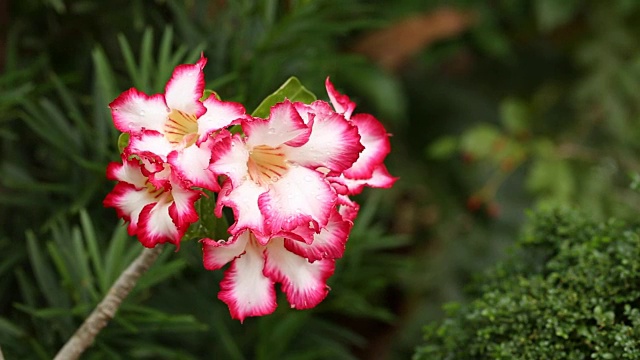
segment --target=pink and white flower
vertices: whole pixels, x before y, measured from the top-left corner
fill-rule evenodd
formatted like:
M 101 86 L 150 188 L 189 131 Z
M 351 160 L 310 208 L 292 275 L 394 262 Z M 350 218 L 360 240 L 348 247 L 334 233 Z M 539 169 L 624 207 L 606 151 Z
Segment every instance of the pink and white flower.
M 383 162 L 390 150 L 389 135 L 379 121 L 369 114 L 354 114 L 355 104 L 345 95 L 338 93 L 327 77 L 326 86 L 331 103 L 317 101 L 307 104 L 286 100 L 273 106 L 267 119 L 249 117 L 241 104 L 221 101 L 213 95 L 203 101 L 205 57 L 196 63 L 177 66 L 166 85 L 164 94 L 148 95 L 133 88 L 123 93 L 110 104 L 116 129 L 129 134 L 129 143 L 121 156 L 123 162 L 108 164 L 107 177 L 118 182 L 104 200 L 104 206 L 115 208 L 119 217 L 128 222 L 128 232 L 149 248 L 168 241 L 178 247 L 189 226 L 199 219 L 194 204 L 203 193 L 199 188 L 218 192 L 214 213 L 220 218 L 225 207 L 231 208 L 236 221 L 229 227 L 229 240 L 202 239 L 204 267 L 215 271 L 228 264 L 218 297 L 229 306 L 232 317 L 241 321 L 248 317 L 269 314 L 276 309 L 275 285 L 279 284 L 292 308 L 307 309 L 318 305 L 328 294 L 327 280 L 334 272 L 336 259 L 342 257 L 359 205 L 348 197 L 362 191 L 363 186 L 388 188 L 397 180 L 388 173 Z M 242 133 L 233 133 L 227 128 L 240 124 Z
M 123 93 L 110 104 L 114 123 L 117 129 L 132 135 L 127 149 L 128 153 L 136 154 L 147 152 L 155 154 L 165 161 L 170 161 L 180 175 L 192 185 L 207 188 L 214 191 L 219 189 L 214 177 L 207 169 L 210 157 L 209 140 L 212 133 L 235 123 L 245 116 L 245 110 L 242 104 L 217 100 L 213 95 L 201 102 L 205 85 L 203 69 L 207 61 L 203 56 L 196 64 L 185 64 L 177 66 L 166 86 L 165 93 L 149 96 L 133 88 Z M 171 154 L 176 151 L 180 153 Z
M 130 235 L 136 235 L 141 243 L 146 247 L 154 247 L 158 244 L 169 242 L 179 247 L 180 241 L 190 224 L 198 220 L 198 215 L 194 207 L 194 202 L 200 197 L 201 192 L 185 187 L 184 183 L 172 172 L 170 166 L 151 153 L 129 158 L 125 155 L 122 156 L 122 163 L 109 163 L 107 170 L 107 178 L 118 181 L 113 190 L 105 197 L 104 206 L 116 208 L 118 216 L 129 222 L 128 231 Z
M 203 239 L 204 266 L 209 270 L 218 270 L 231 261 L 231 265 L 225 272 L 218 298 L 228 305 L 233 318 L 243 321 L 247 317 L 271 314 L 277 306 L 274 285 L 280 283 L 288 301 L 293 309 L 306 309 L 314 307 L 326 297 L 329 290 L 326 281 L 334 272 L 335 259 L 342 256 L 351 223 L 344 220 L 334 211 L 328 226 L 315 236 L 310 244 L 282 237 L 275 237 L 262 244 L 251 231 L 246 230 L 235 236 L 230 237 L 228 241 L 216 241 L 209 239 Z
M 383 125 L 373 116 L 369 114 L 353 114 L 356 105 L 345 95 L 338 92 L 327 77 L 325 84 L 330 100 L 336 112 L 342 115 L 358 128 L 362 144 L 364 148 L 357 161 L 339 177 L 333 177 L 332 181 L 346 187 L 349 194 L 359 194 L 365 186 L 380 188 L 389 188 L 394 184 L 397 178 L 391 176 L 383 162 L 390 151 L 389 135 Z
M 298 111 L 299 104 L 293 104 L 287 100 L 273 106 L 268 119 L 252 118 L 241 122 L 244 135 L 225 133 L 220 134 L 214 147 L 210 169 L 216 174 L 227 176 L 218 199 L 218 215 L 224 205 L 233 209 L 236 221 L 230 228 L 231 235 L 235 235 L 249 229 L 261 244 L 265 244 L 272 236 L 283 235 L 309 239 L 310 233 L 301 234 L 297 229 L 312 227 L 316 233 L 326 226 L 337 203 L 337 194 L 326 177 L 327 173 L 339 174 L 352 165 L 363 149 L 356 127 L 348 122 L 342 116 L 317 105 L 318 111 L 311 107 Z

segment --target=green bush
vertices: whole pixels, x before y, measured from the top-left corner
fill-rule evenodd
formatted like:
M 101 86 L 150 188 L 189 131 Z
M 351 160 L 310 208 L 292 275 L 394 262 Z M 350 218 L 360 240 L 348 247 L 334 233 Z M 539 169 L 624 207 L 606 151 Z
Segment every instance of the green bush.
M 474 300 L 467 305 L 451 304 L 447 306 L 448 316 L 442 323 L 426 326 L 426 344 L 419 348 L 413 359 L 640 359 L 640 226 L 627 224 L 619 220 L 611 220 L 601 223 L 589 220 L 582 215 L 567 209 L 535 213 L 531 220 L 531 225 L 508 260 L 489 271 L 482 279 L 478 279 L 471 290 Z

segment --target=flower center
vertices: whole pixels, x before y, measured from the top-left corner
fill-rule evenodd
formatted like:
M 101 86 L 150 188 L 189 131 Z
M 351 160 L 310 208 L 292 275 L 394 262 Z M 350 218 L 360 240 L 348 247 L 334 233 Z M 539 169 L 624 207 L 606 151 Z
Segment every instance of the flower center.
M 247 164 L 249 176 L 254 182 L 260 185 L 264 185 L 273 183 L 279 180 L 284 174 L 288 168 L 284 154 L 279 147 L 274 148 L 266 145 L 260 145 L 253 147 L 249 154 L 249 159 Z
M 164 130 L 165 136 L 170 143 L 175 146 L 182 144 L 184 148 L 191 146 L 196 142 L 198 129 L 197 118 L 194 114 L 189 114 L 173 108 L 169 116 L 169 120 L 165 123 Z

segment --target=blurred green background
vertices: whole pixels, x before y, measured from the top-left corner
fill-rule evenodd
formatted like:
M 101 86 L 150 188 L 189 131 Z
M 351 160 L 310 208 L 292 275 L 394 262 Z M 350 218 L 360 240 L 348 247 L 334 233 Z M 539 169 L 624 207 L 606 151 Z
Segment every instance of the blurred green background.
M 205 69 L 208 87 L 225 99 L 243 102 L 249 111 L 293 74 L 322 99 L 327 75 L 358 104 L 357 111 L 374 113 L 392 134 L 392 152 L 386 162 L 391 173 L 401 178 L 391 190 L 369 190 L 356 199 L 363 205 L 345 252 L 329 284 L 333 290 L 322 304 L 309 312 L 288 309 L 283 298 L 275 314 L 238 323 L 230 318 L 227 307 L 216 298 L 222 273 L 203 270 L 199 244 L 190 240 L 176 253 L 167 248 L 84 358 L 91 359 L 408 359 L 422 340 L 422 326 L 443 316 L 442 305 L 449 300 L 465 301 L 463 289 L 476 274 L 497 261 L 517 238 L 527 210 L 564 204 L 576 207 L 596 218 L 634 218 L 640 204 L 639 194 L 630 190 L 631 174 L 639 172 L 640 108 L 640 2 L 633 0 L 602 1 L 508 0 L 481 1 L 391 0 L 184 0 L 11 0 L 0 2 L 0 346 L 8 359 L 50 359 L 107 291 L 114 279 L 141 250 L 140 243 L 129 237 L 112 209 L 103 209 L 102 200 L 114 185 L 105 178 L 106 164 L 119 158 L 108 105 L 118 94 L 132 86 L 148 93 L 161 92 L 175 65 L 196 60 L 202 51 L 210 59 Z

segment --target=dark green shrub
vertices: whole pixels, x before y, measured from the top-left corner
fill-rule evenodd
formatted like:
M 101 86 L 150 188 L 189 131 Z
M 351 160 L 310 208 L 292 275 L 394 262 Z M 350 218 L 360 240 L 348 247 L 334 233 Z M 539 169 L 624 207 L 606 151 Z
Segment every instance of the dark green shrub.
M 415 359 L 640 359 L 640 227 L 615 220 L 602 223 L 591 221 L 572 211 L 537 212 L 531 219 L 531 226 L 519 242 L 516 250 L 508 260 L 492 269 L 486 276 L 478 281 L 472 290 L 474 300 L 467 305 L 452 304 L 447 307 L 448 317 L 441 323 L 426 327 L 426 343 L 418 349 Z

